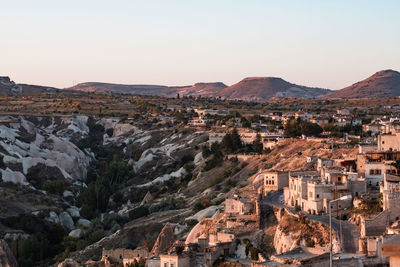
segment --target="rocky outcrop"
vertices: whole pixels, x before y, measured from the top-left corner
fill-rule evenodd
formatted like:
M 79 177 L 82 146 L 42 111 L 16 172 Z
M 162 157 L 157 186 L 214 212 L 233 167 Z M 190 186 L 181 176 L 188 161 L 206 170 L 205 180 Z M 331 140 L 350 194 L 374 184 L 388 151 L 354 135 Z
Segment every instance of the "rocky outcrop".
M 7 95 L 11 93 L 18 93 L 20 92 L 20 88 L 7 76 L 0 76 L 0 95 Z
M 329 228 L 325 225 L 321 223 L 309 220 L 305 215 L 294 216 L 289 214 L 284 214 L 280 221 L 275 233 L 274 240 L 274 247 L 278 255 L 279 254 L 289 251 L 301 246 L 318 247 L 329 247 Z M 335 234 L 333 234 L 333 251 L 339 251 L 340 247 Z
M 172 226 L 168 223 L 167 223 L 162 230 L 159 235 L 150 253 L 150 257 L 154 256 L 158 256 L 162 253 L 163 253 L 167 252 L 174 242 L 174 231 Z
M 73 143 L 69 139 L 77 133 L 82 137 L 86 134 L 85 118 L 64 118 L 60 119 L 23 116 L 0 116 L 0 119 L 4 121 L 0 126 L 0 155 L 2 158 L 1 173 L 3 181 L 26 185 L 30 184 L 39 189 L 46 180 L 63 179 L 82 180 L 86 179 L 87 169 L 90 163 L 91 157 L 81 150 Z
M 13 254 L 5 240 L 0 239 L 0 266 L 5 267 L 17 267 L 18 265 L 18 264 Z
M 209 218 L 213 217 L 217 214 L 218 215 L 219 208 L 216 206 L 210 206 L 198 212 L 192 216 L 186 218 L 185 220 L 197 220 L 198 222 L 204 219 L 205 218 Z
M 74 260 L 70 258 L 68 258 L 66 259 L 62 262 L 57 265 L 57 267 L 80 267 L 85 265 L 83 265 L 78 263 Z

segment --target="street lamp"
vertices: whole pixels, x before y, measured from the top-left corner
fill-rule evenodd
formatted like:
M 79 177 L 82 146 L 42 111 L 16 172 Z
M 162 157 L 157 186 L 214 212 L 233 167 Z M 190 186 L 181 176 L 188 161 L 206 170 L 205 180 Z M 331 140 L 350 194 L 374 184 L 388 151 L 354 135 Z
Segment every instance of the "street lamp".
M 332 242 L 332 203 L 336 201 L 343 200 L 348 200 L 352 199 L 352 197 L 351 195 L 341 196 L 340 198 L 329 201 L 329 217 L 330 235 L 330 267 L 333 267 L 333 262 L 332 247 L 333 249 Z

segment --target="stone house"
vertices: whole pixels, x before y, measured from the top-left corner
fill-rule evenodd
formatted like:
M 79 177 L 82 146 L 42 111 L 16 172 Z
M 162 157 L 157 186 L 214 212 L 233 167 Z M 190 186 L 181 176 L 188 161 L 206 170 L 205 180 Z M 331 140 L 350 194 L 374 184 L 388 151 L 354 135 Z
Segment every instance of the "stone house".
M 267 171 L 263 171 L 257 175 L 257 179 L 262 179 L 263 181 L 263 194 L 265 195 L 270 191 L 283 189 L 283 188 L 288 186 L 289 182 L 289 172 L 285 171 L 271 170 L 265 170 Z
M 400 159 L 400 152 L 394 151 L 388 151 L 382 152 L 368 152 L 361 154 L 357 154 L 357 172 L 366 178 L 366 183 L 369 185 L 376 186 L 383 182 L 384 174 L 387 173 L 395 173 L 396 171 L 395 167 L 391 165 L 395 160 Z
M 292 207 L 299 207 L 303 210 L 311 214 L 319 214 L 329 212 L 329 201 L 345 196 L 351 195 L 351 199 L 336 201 L 332 207 L 332 211 L 342 211 L 351 207 L 352 205 L 352 198 L 363 194 L 366 190 L 364 179 L 358 179 L 356 173 L 351 173 L 339 172 L 336 168 L 332 171 L 325 167 L 320 171 L 324 176 L 319 176 L 319 173 L 314 171 L 290 173 L 289 180 L 289 186 L 284 188 L 284 196 L 286 204 Z
M 146 266 L 149 267 L 160 267 L 160 261 L 161 261 L 159 256 L 154 256 L 150 258 L 149 258 L 146 263 Z
M 360 242 L 360 248 L 364 248 L 368 251 L 374 250 L 374 248 L 370 246 L 381 236 L 387 231 L 388 227 L 394 222 L 400 220 L 400 177 L 395 175 L 385 174 L 384 183 L 381 187 L 381 191 L 383 196 L 383 211 L 370 217 L 362 218 L 360 224 L 360 231 L 361 235 Z
M 139 247 L 137 248 L 132 250 L 132 249 L 119 248 L 115 249 L 107 250 L 103 248 L 102 251 L 102 258 L 106 259 L 106 258 L 113 263 L 120 263 L 124 264 L 132 262 L 136 259 L 138 261 L 141 259 L 145 259 L 149 256 L 149 251 L 147 247 Z
M 283 139 L 283 135 L 278 133 L 274 133 L 276 134 L 267 134 L 263 136 L 262 135 L 262 139 L 263 149 L 271 149 L 278 145 L 280 140 L 281 140 Z
M 237 197 L 235 198 L 227 198 L 225 201 L 225 213 L 230 214 L 244 215 L 248 215 L 254 213 L 255 211 L 255 207 L 254 203 L 250 199 Z
M 383 135 L 379 135 L 378 138 L 378 150 L 379 152 L 394 151 L 400 151 L 400 132 L 396 132 L 392 134 Z
M 390 266 L 400 266 L 400 235 L 396 235 L 388 237 L 387 237 L 383 242 L 381 249 L 382 256 L 389 257 L 390 259 Z
M 184 267 L 191 266 L 191 262 L 189 254 L 184 252 L 180 255 L 177 255 L 174 251 L 173 253 L 165 254 L 161 254 L 160 257 L 160 267 Z
M 306 171 L 302 172 L 290 172 L 289 179 L 289 186 L 284 188 L 284 195 L 285 203 L 291 207 L 300 206 L 302 201 L 301 200 L 307 198 L 307 182 L 312 180 L 319 181 L 319 173 L 315 171 Z
M 317 161 L 317 170 L 319 171 L 324 167 L 329 167 L 333 166 L 334 162 L 334 160 L 330 159 L 322 158 L 318 158 Z

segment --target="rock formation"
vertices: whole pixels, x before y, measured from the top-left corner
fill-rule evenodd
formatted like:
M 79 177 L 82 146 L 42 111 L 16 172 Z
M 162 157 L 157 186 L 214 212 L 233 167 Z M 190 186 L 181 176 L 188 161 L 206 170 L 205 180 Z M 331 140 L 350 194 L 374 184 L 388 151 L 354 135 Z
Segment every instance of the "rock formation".
M 168 250 L 174 242 L 174 231 L 172 226 L 168 223 L 163 227 L 163 228 L 158 237 L 150 253 L 150 257 L 154 256 L 158 256 L 162 253 L 164 253 L 168 251 Z
M 14 256 L 7 243 L 2 239 L 0 241 L 0 266 L 5 267 L 17 267 L 18 265 L 18 264 Z

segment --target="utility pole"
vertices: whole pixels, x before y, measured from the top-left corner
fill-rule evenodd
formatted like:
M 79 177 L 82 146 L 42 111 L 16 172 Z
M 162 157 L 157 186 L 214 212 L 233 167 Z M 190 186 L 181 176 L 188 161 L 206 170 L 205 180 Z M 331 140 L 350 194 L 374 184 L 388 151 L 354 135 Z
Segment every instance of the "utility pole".
M 333 248 L 332 241 L 332 206 L 331 206 L 333 202 L 336 202 L 340 200 L 346 200 L 351 199 L 351 195 L 345 195 L 347 196 L 343 196 L 337 199 L 330 200 L 329 203 L 329 218 L 330 236 L 330 267 L 333 267 L 333 257 L 332 252 Z M 340 225 L 340 230 L 341 228 L 341 223 Z M 340 239 L 340 234 L 339 237 Z
M 330 235 L 330 259 L 329 266 L 332 267 L 333 267 L 332 250 L 332 212 L 331 205 L 332 201 L 329 201 L 329 220 L 330 232 L 329 237 Z

